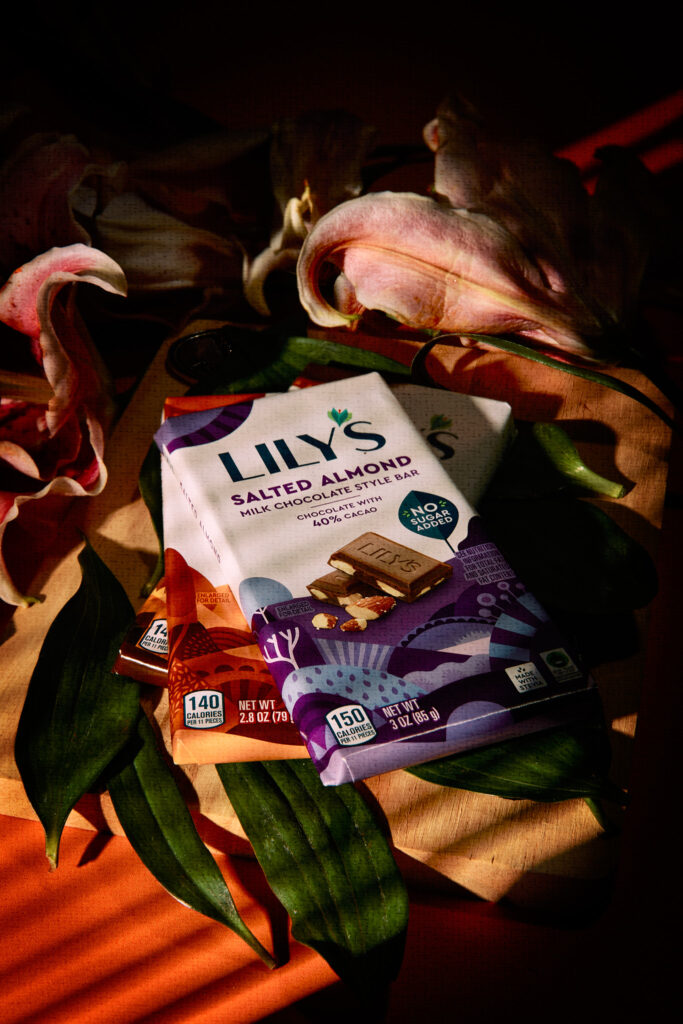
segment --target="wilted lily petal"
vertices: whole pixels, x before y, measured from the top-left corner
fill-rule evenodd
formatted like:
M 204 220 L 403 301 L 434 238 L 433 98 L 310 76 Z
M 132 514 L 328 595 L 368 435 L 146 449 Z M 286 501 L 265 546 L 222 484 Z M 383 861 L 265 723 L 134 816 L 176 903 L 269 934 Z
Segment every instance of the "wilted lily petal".
M 18 269 L 0 291 L 0 320 L 8 329 L 0 337 L 0 364 L 22 365 L 22 371 L 0 372 L 0 546 L 8 523 L 16 517 L 22 504 L 50 493 L 89 495 L 100 493 L 107 479 L 103 459 L 106 400 L 94 353 L 76 312 L 73 283 L 92 283 L 111 293 L 123 295 L 127 288 L 122 270 L 110 257 L 86 245 L 77 244 L 49 250 Z M 9 578 L 4 561 L 0 556 L 0 599 L 11 604 L 29 603 Z
M 546 147 L 533 140 L 506 137 L 499 129 L 491 130 L 478 113 L 462 99 L 454 98 L 441 105 L 436 117 L 424 128 L 424 139 L 434 154 L 434 191 L 445 197 L 452 206 L 486 214 L 505 226 L 545 272 L 553 289 L 567 291 L 576 284 L 577 260 L 586 248 L 589 232 L 589 196 L 583 187 L 578 169 L 571 162 L 558 158 Z
M 0 167 L 0 268 L 3 278 L 16 267 L 55 246 L 64 246 L 80 242 L 87 244 L 90 240 L 87 231 L 73 214 L 72 197 L 85 178 L 101 170 L 95 166 L 87 149 L 72 135 L 38 133 L 25 138 Z
M 312 111 L 295 118 L 284 119 L 274 125 L 271 149 L 271 172 L 274 196 L 282 213 L 292 197 L 301 195 L 306 187 L 309 194 L 310 214 L 313 221 L 341 202 L 359 195 L 362 187 L 362 168 L 377 131 L 354 115 L 344 111 Z
M 303 245 L 297 269 L 300 300 L 314 322 L 329 327 L 348 325 L 354 318 L 326 301 L 321 291 L 325 264 L 333 264 L 343 275 L 345 291 L 351 288 L 359 307 L 382 311 L 400 323 L 427 330 L 459 334 L 478 333 L 487 334 L 516 333 L 545 344 L 556 345 L 585 357 L 592 353 L 565 309 L 562 295 L 549 289 L 543 275 L 506 228 L 485 214 L 473 213 L 416 194 L 383 192 L 363 196 L 336 207 L 320 220 Z
M 278 209 L 278 218 L 268 247 L 252 260 L 245 263 L 244 290 L 246 299 L 256 311 L 265 316 L 271 314 L 264 295 L 265 281 L 274 270 L 294 269 L 301 245 L 311 229 L 326 212 L 343 202 L 360 195 L 362 188 L 362 169 L 376 131 L 355 116 L 342 111 L 326 112 L 313 111 L 296 118 L 285 119 L 274 126 L 270 158 L 272 186 Z
M 193 288 L 218 290 L 224 282 L 241 281 L 242 251 L 236 241 L 188 224 L 166 212 L 155 208 L 139 195 L 127 192 L 113 198 L 95 220 L 97 243 L 124 268 L 130 291 L 159 292 Z
M 557 348 L 567 355 L 590 361 L 612 361 L 626 306 L 625 292 L 637 290 L 644 266 L 643 225 L 650 211 L 644 201 L 628 203 L 622 186 L 620 215 L 615 216 L 613 189 L 597 189 L 593 197 L 583 188 L 577 168 L 536 144 L 506 139 L 489 130 L 472 108 L 460 101 L 444 105 L 423 133 L 435 156 L 434 194 L 429 198 L 401 192 L 369 194 L 338 206 L 316 224 L 304 244 L 298 266 L 299 298 L 313 320 L 323 326 L 342 326 L 367 309 L 381 311 L 409 327 L 461 336 L 515 334 L 537 346 Z M 326 289 L 324 264 L 332 264 L 338 272 L 333 299 Z M 623 185 L 628 175 L 610 174 Z
M 650 257 L 672 228 L 675 219 L 655 189 L 654 177 L 633 152 L 621 147 L 613 146 L 600 149 L 595 155 L 601 162 L 594 191 L 590 196 L 589 205 L 591 241 L 591 257 L 587 259 L 586 276 L 593 294 L 616 322 L 625 323 L 631 317 L 640 297 L 641 288 Z
M 454 206 L 486 213 L 506 226 L 542 270 L 553 290 L 564 293 L 570 306 L 578 300 L 589 309 L 605 336 L 614 331 L 637 296 L 649 252 L 653 225 L 662 213 L 653 194 L 652 176 L 632 153 L 614 146 L 595 155 L 602 161 L 595 192 L 591 195 L 583 186 L 578 168 L 536 141 L 506 137 L 501 129 L 491 130 L 475 110 L 464 100 L 455 96 L 441 106 L 435 119 L 424 128 L 424 139 L 435 154 L 434 188 Z

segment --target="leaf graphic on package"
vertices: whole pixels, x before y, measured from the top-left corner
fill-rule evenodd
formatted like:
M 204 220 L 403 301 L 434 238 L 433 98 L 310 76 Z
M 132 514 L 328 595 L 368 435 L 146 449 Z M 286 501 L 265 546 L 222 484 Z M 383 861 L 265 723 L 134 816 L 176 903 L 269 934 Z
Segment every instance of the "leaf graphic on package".
M 352 418 L 352 414 L 346 409 L 338 409 L 334 408 L 328 411 L 328 417 L 340 426 L 348 420 Z
M 398 514 L 400 523 L 407 529 L 416 534 L 445 541 L 452 552 L 455 553 L 453 548 L 448 539 L 455 528 L 459 518 L 458 508 L 447 498 L 437 495 L 419 491 L 411 491 L 406 496 L 400 506 Z

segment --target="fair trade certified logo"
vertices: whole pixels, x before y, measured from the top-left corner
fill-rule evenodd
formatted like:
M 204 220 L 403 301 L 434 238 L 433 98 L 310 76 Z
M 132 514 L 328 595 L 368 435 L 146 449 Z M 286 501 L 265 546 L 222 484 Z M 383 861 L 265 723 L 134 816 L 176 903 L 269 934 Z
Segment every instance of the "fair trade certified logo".
M 557 648 L 541 653 L 541 657 L 555 679 L 559 682 L 569 681 L 581 677 L 582 673 L 564 648 Z

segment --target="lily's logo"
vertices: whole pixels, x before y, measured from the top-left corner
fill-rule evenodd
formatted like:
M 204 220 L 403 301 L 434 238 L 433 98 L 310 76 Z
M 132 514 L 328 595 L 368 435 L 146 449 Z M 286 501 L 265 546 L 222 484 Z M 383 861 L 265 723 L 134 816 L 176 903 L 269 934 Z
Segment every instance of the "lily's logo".
M 452 431 L 452 419 L 442 414 L 437 414 L 431 417 L 430 424 L 426 435 L 426 439 L 430 445 L 438 454 L 439 459 L 443 461 L 452 457 L 455 453 L 456 449 L 449 440 L 452 439 L 458 441 L 458 435 Z
M 340 426 L 345 422 L 352 419 L 352 415 L 348 410 L 332 409 L 327 412 L 328 417 Z
M 373 452 L 385 446 L 386 440 L 382 434 L 362 429 L 372 425 L 370 420 L 354 420 L 351 412 L 346 409 L 331 408 L 326 415 L 334 424 L 326 437 L 317 437 L 309 433 L 300 433 L 288 438 L 276 438 L 256 443 L 251 451 L 240 452 L 240 466 L 237 461 L 236 452 L 228 451 L 218 454 L 224 468 L 235 483 L 279 473 L 286 470 L 294 470 L 336 460 L 339 456 L 337 449 L 341 442 L 348 451 L 348 446 L 343 439 L 353 442 L 353 450 L 361 452 Z

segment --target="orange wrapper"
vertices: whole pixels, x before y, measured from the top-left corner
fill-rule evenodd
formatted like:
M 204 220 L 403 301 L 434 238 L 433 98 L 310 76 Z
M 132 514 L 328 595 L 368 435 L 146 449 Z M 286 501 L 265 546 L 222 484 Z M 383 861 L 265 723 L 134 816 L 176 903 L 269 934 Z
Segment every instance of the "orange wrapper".
M 192 764 L 307 757 L 308 753 L 284 705 L 279 692 L 231 589 L 223 582 L 221 565 L 201 530 L 201 525 L 167 465 L 162 461 L 162 484 L 165 550 L 165 586 L 168 645 L 168 682 L 173 760 L 178 764 Z M 244 400 L 245 396 L 223 397 L 176 398 L 167 404 L 165 415 L 191 412 Z

